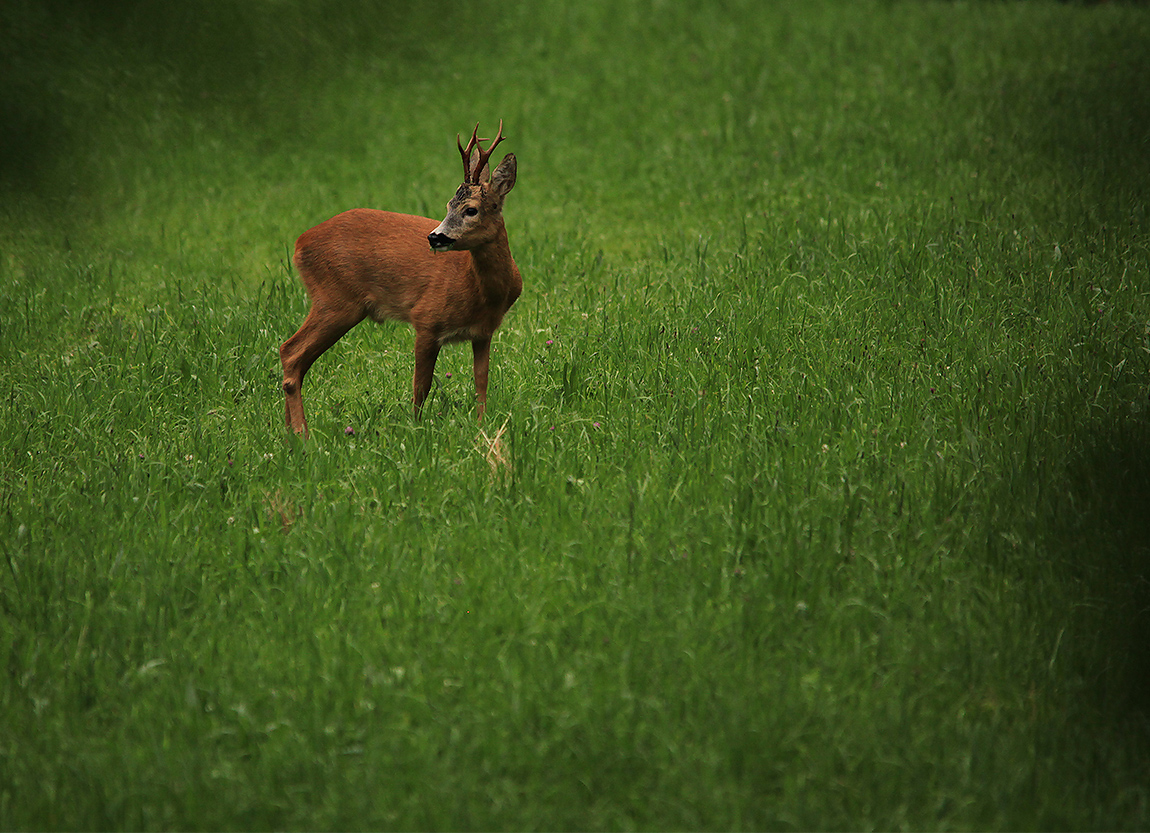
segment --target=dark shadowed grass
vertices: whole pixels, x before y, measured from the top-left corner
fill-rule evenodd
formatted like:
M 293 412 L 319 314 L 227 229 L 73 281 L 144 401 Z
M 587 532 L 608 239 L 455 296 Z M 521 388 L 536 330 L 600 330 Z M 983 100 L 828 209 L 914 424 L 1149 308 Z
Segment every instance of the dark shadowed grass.
M 7 828 L 1145 828 L 1147 817 L 1148 326 L 1146 12 L 1131 5 L 892 3 L 514 6 L 475 4 L 430 15 L 379 4 L 93 4 L 61 1 L 0 11 L 12 37 L 3 96 L 1 275 L 0 596 L 0 826 Z M 356 204 L 436 215 L 458 182 L 454 133 L 502 118 L 522 171 L 505 213 L 526 292 L 496 336 L 487 437 L 503 429 L 500 458 L 474 426 L 468 350 L 445 350 L 424 420 L 410 419 L 411 334 L 397 327 L 359 327 L 319 361 L 305 390 L 314 437 L 306 446 L 284 439 L 277 347 L 306 314 L 306 297 L 287 264 L 296 234 Z

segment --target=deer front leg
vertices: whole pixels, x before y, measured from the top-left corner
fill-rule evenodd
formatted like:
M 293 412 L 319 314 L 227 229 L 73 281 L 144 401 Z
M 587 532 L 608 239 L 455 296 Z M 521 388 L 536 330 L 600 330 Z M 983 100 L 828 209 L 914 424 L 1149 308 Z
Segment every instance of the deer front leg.
M 434 368 L 441 345 L 433 333 L 429 331 L 417 331 L 415 342 L 415 364 L 413 378 L 413 401 L 414 413 L 417 418 L 420 414 L 422 406 L 428 395 L 432 385 Z
M 487 397 L 491 338 L 472 340 L 473 354 L 473 372 L 478 405 L 478 421 L 482 423 Z

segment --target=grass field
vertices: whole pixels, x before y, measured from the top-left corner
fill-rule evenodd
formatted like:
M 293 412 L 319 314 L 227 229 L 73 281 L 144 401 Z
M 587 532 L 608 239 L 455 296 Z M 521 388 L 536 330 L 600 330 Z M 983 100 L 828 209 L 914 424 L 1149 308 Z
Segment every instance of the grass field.
M 0 829 L 1145 829 L 1150 823 L 1150 125 L 1150 12 L 1145 5 L 1026 2 L 477 2 L 409 11 L 387 2 L 16 2 L 0 13 L 0 527 Z M 460 180 L 455 134 L 503 118 L 520 175 L 504 213 L 526 290 L 494 339 L 487 433 L 503 428 L 504 461 L 492 461 L 474 423 L 469 349 L 447 348 L 423 420 L 410 417 L 411 332 L 399 326 L 361 325 L 316 363 L 305 390 L 312 440 L 286 439 L 277 347 L 302 321 L 308 301 L 288 261 L 297 234 L 347 207 L 370 206 L 437 217 Z

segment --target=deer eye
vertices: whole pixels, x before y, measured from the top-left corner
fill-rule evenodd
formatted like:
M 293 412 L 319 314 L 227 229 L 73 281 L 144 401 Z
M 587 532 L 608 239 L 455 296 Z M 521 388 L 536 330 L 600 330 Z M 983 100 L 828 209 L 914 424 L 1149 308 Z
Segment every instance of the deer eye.
M 474 217 L 479 213 L 478 209 L 472 206 L 468 206 L 468 207 L 464 209 L 463 214 L 466 217 Z

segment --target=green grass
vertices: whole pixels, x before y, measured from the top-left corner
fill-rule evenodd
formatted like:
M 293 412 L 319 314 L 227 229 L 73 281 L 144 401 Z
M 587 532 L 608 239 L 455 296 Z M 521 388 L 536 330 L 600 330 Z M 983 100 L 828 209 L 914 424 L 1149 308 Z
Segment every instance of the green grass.
M 131 4 L 56 1 L 5 5 L 0 187 L 0 829 L 767 829 L 1145 829 L 1150 822 L 1150 413 L 1150 97 L 1145 6 L 1050 3 L 482 3 L 407 12 L 372 2 Z M 436 216 L 458 183 L 455 133 L 503 118 L 521 171 L 504 213 L 526 291 L 495 337 L 487 431 L 503 426 L 508 465 L 491 468 L 474 424 L 468 349 L 448 348 L 423 421 L 409 417 L 412 335 L 398 326 L 360 326 L 318 362 L 305 387 L 312 441 L 285 439 L 277 348 L 305 316 L 306 295 L 287 263 L 297 234 L 346 207 L 372 206 Z

